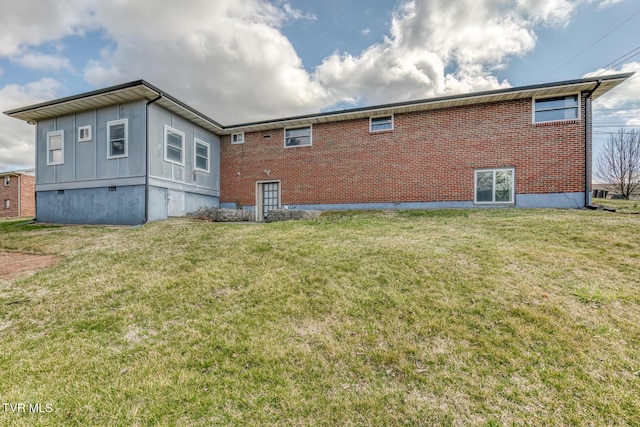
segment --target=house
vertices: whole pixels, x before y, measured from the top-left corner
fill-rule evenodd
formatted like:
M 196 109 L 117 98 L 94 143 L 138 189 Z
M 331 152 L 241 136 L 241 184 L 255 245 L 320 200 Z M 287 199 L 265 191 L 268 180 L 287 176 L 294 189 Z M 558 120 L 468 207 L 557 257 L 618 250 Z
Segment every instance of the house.
M 138 81 L 6 112 L 10 116 L 36 124 L 36 212 L 38 221 L 61 223 L 135 224 L 177 216 L 182 216 L 203 206 L 217 206 L 220 198 L 220 134 L 223 128 L 214 121 L 144 81 Z
M 6 219 L 10 218 L 35 217 L 35 181 L 33 168 L 27 170 L 20 170 L 0 173 L 0 201 L 2 204 L 0 207 L 0 218 Z
M 36 124 L 37 216 L 40 221 L 132 224 L 184 215 L 202 206 L 240 207 L 254 211 L 258 221 L 271 209 L 408 209 L 412 208 L 535 207 L 578 208 L 591 204 L 591 102 L 632 76 L 627 73 L 405 102 L 227 126 L 223 126 L 143 80 L 5 112 L 10 116 Z

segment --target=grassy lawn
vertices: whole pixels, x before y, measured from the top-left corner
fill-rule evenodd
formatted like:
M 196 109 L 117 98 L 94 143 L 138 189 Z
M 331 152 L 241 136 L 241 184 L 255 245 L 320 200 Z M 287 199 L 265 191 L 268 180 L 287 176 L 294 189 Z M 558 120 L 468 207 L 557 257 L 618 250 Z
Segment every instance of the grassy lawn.
M 316 221 L 242 225 L 173 220 L 136 227 L 51 227 L 12 222 L 0 223 L 0 250 L 57 255 L 60 263 L 28 277 L 0 282 L 0 406 L 0 425 L 32 426 L 253 425 L 479 425 L 640 425 L 640 216 L 585 210 L 491 210 L 466 210 L 339 213 L 324 216 Z M 40 404 L 42 413 L 12 412 L 7 404 Z
M 636 214 L 640 214 L 640 201 L 636 200 L 603 199 L 593 198 L 593 205 L 602 206 L 615 209 L 617 213 Z

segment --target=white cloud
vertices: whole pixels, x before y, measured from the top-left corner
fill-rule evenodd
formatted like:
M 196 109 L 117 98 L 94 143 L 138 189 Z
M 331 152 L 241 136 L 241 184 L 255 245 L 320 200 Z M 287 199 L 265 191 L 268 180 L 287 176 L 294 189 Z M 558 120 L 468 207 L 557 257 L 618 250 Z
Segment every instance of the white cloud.
M 223 123 L 229 123 L 318 110 L 329 102 L 326 90 L 308 74 L 290 42 L 278 29 L 290 19 L 310 19 L 309 15 L 296 11 L 285 3 L 283 9 L 261 0 L 192 1 L 192 7 L 186 7 L 181 3 L 166 3 L 151 21 L 144 17 L 156 3 L 148 0 L 132 3 L 106 2 L 95 4 L 96 20 L 114 42 L 114 47 L 101 53 L 100 57 L 89 63 L 84 72 L 85 79 L 94 86 L 102 86 L 128 80 L 143 78 L 160 87 Z M 145 20 L 144 27 L 138 24 Z
M 69 59 L 62 56 L 44 54 L 39 52 L 29 51 L 12 58 L 13 61 L 24 67 L 31 69 L 50 72 L 62 70 L 60 69 L 72 70 L 72 67 L 69 61 Z
M 597 10 L 600 10 L 614 5 L 622 2 L 626 0 L 600 0 L 602 1 L 598 1 L 598 5 Z M 591 2 L 596 1 L 598 0 L 591 0 Z
M 0 114 L 0 151 L 0 171 L 11 170 L 34 166 L 34 153 L 35 131 L 33 126 L 19 120 Z M 38 81 L 24 85 L 8 85 L 0 88 L 0 111 L 5 111 L 23 106 L 57 98 L 60 85 L 55 79 L 44 78 Z
M 93 18 L 89 7 L 90 3 L 82 0 L 46 1 L 37 0 L 3 1 L 0 17 L 0 56 L 18 56 L 31 46 L 36 46 L 48 41 L 57 40 L 69 35 L 80 34 L 93 26 Z
M 617 109 L 629 107 L 640 107 L 640 73 L 640 62 L 630 62 L 615 70 L 596 70 L 585 75 L 585 77 L 591 77 L 600 75 L 615 74 L 619 73 L 636 72 L 636 74 L 626 81 L 599 98 L 594 103 L 594 108 L 611 109 Z
M 70 64 L 59 53 L 48 55 L 35 51 L 45 42 L 54 47 L 66 36 L 100 30 L 109 46 L 87 61 L 82 73 L 86 81 L 98 87 L 144 78 L 222 123 L 227 124 L 320 111 L 335 105 L 383 103 L 504 87 L 509 83 L 495 78 L 495 71 L 504 68 L 511 57 L 525 54 L 535 47 L 537 29 L 541 26 L 563 26 L 571 19 L 578 4 L 587 0 L 399 0 L 386 39 L 360 52 L 334 52 L 312 73 L 305 70 L 297 53 L 280 29 L 295 20 L 312 21 L 318 19 L 312 14 L 294 8 L 285 0 L 190 0 L 186 2 L 159 2 L 155 0 L 111 1 L 60 0 L 53 2 L 24 0 L 8 3 L 0 16 L 0 54 L 37 69 L 70 69 Z M 30 96 L 28 87 L 7 87 L 1 89 L 3 98 L 13 90 L 15 104 L 22 105 L 54 97 L 56 90 L 40 91 L 38 96 Z M 14 141 L 33 140 L 32 129 L 27 133 L 18 120 L 3 118 L 15 126 Z M 11 141 L 3 136 L 0 142 L 3 147 Z
M 327 58 L 316 71 L 316 78 L 339 99 L 358 99 L 367 103 L 376 103 L 428 97 L 436 95 L 485 90 L 508 86 L 508 82 L 499 82 L 493 75 L 494 71 L 503 68 L 510 57 L 525 54 L 534 48 L 536 41 L 535 27 L 539 25 L 565 25 L 574 12 L 577 3 L 566 0 L 519 0 L 514 8 L 513 2 L 506 0 L 436 0 L 424 1 L 414 0 L 399 4 L 393 18 L 389 37 L 379 44 L 372 46 L 357 56 L 337 52 Z

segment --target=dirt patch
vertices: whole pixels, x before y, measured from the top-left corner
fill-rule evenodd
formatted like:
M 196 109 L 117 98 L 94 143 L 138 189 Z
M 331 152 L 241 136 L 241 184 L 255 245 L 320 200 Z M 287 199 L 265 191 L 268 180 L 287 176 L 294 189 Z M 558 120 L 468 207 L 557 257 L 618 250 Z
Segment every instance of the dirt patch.
M 52 266 L 58 262 L 58 257 L 47 255 L 39 255 L 20 253 L 6 252 L 0 251 L 0 279 L 11 280 L 21 277 L 27 276 L 34 273 L 38 270 Z

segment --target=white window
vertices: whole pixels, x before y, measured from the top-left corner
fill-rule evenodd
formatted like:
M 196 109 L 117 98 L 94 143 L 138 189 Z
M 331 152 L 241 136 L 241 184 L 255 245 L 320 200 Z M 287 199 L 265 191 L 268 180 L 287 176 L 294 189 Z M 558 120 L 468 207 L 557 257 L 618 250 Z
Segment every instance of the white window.
M 198 139 L 194 140 L 195 149 L 194 151 L 195 157 L 194 161 L 195 169 L 204 172 L 209 172 L 209 162 L 210 144 Z
M 57 131 L 47 132 L 47 165 L 57 165 L 64 164 L 64 130 Z
M 164 125 L 164 160 L 168 162 L 184 165 L 184 146 L 185 134 L 182 132 L 167 125 Z
M 5 176 L 4 179 L 4 186 L 9 186 L 10 184 L 10 176 Z
M 4 207 L 5 209 L 9 209 L 10 207 L 10 201 L 9 199 L 5 199 L 4 202 Z
M 244 143 L 244 133 L 235 133 L 231 135 L 231 143 L 234 144 L 240 144 Z
M 474 202 L 480 204 L 502 203 L 505 204 L 514 203 L 514 168 L 502 169 L 480 170 L 475 171 Z
M 78 142 L 86 142 L 91 141 L 92 137 L 91 132 L 92 129 L 90 125 L 86 126 L 82 126 L 78 128 Z
M 107 150 L 107 159 L 113 159 L 127 157 L 128 155 L 128 120 L 124 119 L 107 122 L 107 139 L 108 145 Z
M 304 127 L 285 129 L 285 147 L 291 147 L 308 146 L 312 145 L 312 131 L 311 126 Z
M 370 119 L 370 132 L 373 132 L 389 130 L 393 130 L 393 115 L 386 115 L 388 116 L 372 117 Z
M 579 99 L 578 95 L 567 96 L 541 99 L 534 99 L 534 115 L 533 119 L 535 123 L 547 122 L 579 119 Z

